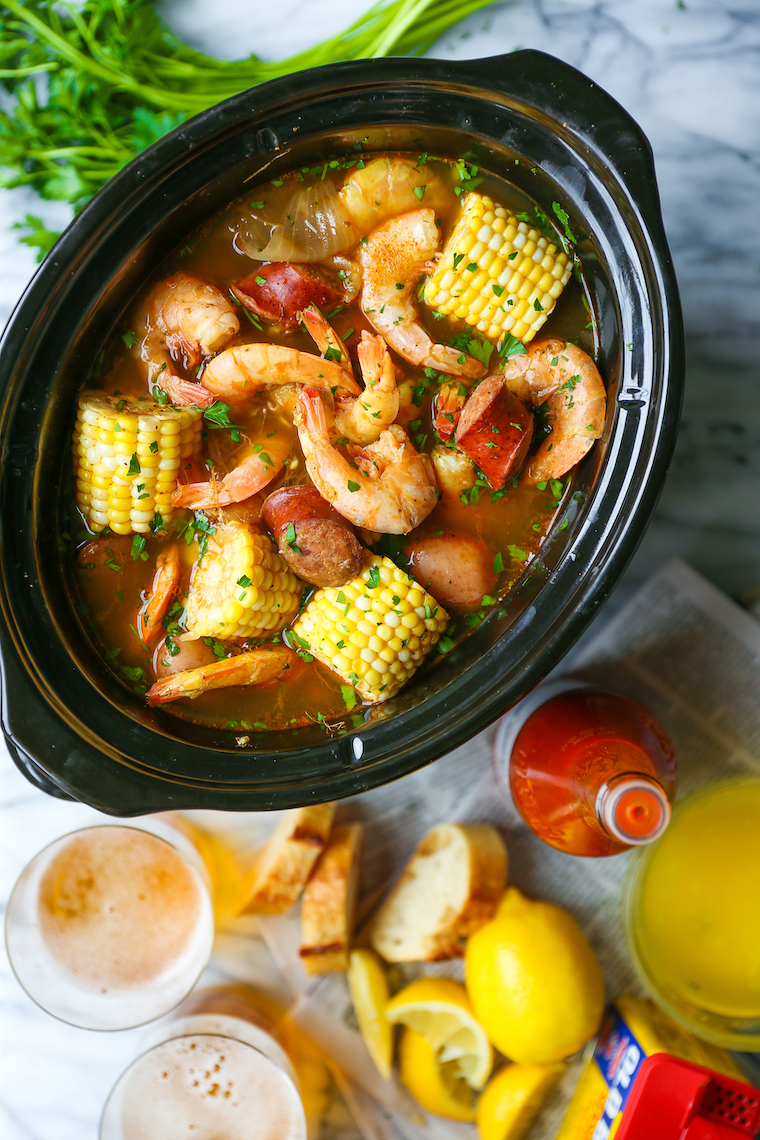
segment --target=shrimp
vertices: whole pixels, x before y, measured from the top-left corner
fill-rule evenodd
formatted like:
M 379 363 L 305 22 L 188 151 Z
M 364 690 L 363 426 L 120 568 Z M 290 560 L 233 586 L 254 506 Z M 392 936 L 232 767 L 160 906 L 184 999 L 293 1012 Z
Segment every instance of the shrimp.
M 258 392 L 268 387 L 295 384 L 324 389 L 341 388 L 356 396 L 361 392 L 355 380 L 341 365 L 308 353 L 274 344 L 252 343 L 227 348 L 209 362 L 202 376 L 202 385 L 215 398 L 222 400 L 229 405 L 239 405 L 249 401 Z
M 315 304 L 310 304 L 299 313 L 298 317 L 303 323 L 323 356 L 331 355 L 327 358 L 338 363 L 349 375 L 353 375 L 349 354 L 344 343 Z M 336 352 L 339 358 L 336 360 Z
M 526 464 L 525 475 L 530 482 L 560 478 L 582 459 L 602 433 L 606 415 L 606 391 L 600 375 L 592 359 L 579 347 L 559 339 L 546 338 L 531 344 L 525 354 L 509 357 L 504 374 L 506 386 L 524 402 L 536 406 L 547 403 L 547 420 L 553 431 Z
M 283 433 L 254 442 L 246 439 L 236 453 L 239 457 L 231 470 L 220 478 L 213 477 L 208 481 L 184 484 L 177 487 L 172 495 L 173 506 L 195 509 L 217 508 L 244 501 L 257 493 L 271 483 L 282 468 L 292 447 Z
M 147 692 L 146 699 L 149 706 L 154 707 L 184 697 L 195 699 L 203 693 L 218 688 L 235 686 L 264 684 L 276 679 L 294 662 L 298 660 L 294 651 L 284 646 L 274 646 L 270 648 L 259 648 L 197 668 L 182 671 L 160 678 Z
M 388 353 L 386 342 L 363 329 L 358 351 L 359 363 L 365 386 L 364 391 L 357 397 L 336 395 L 335 424 L 340 435 L 357 444 L 368 444 L 377 440 L 381 432 L 395 421 L 399 408 L 399 394 L 397 389 L 395 369 Z M 301 318 L 321 352 L 339 354 L 341 367 L 350 373 L 351 364 L 347 349 L 338 335 L 315 306 L 310 306 L 301 313 Z
M 156 561 L 156 570 L 148 599 L 138 614 L 137 627 L 140 639 L 149 648 L 155 644 L 162 630 L 162 622 L 170 603 L 177 595 L 181 577 L 181 568 L 177 544 L 173 545 L 158 554 Z
M 468 395 L 468 388 L 460 381 L 447 381 L 442 383 L 434 399 L 433 409 L 434 413 L 434 427 L 439 437 L 446 443 L 452 439 Z
M 167 393 L 175 404 L 196 404 L 207 407 L 213 401 L 200 385 L 178 376 L 173 368 L 173 361 L 181 355 L 187 368 L 195 368 L 202 358 L 223 349 L 239 331 L 240 325 L 233 306 L 225 295 L 213 285 L 183 273 L 177 273 L 157 286 L 150 299 L 146 332 L 141 347 L 141 358 L 148 366 L 149 385 L 155 384 Z
M 306 389 L 301 394 L 295 416 L 295 420 L 309 475 L 322 496 L 343 516 L 356 525 L 383 533 L 405 534 L 415 528 L 436 506 L 438 495 L 433 468 L 428 455 L 415 451 L 402 428 L 394 424 L 382 432 L 377 442 L 363 449 L 352 449 L 355 466 L 331 445 L 324 408 L 316 390 Z
M 392 156 L 373 159 L 362 168 L 353 170 L 342 186 L 339 195 L 357 230 L 363 234 L 369 233 L 388 218 L 419 208 L 421 198 L 438 214 L 450 206 L 451 192 L 444 184 L 441 178 L 433 173 L 427 165 L 415 165 L 407 158 Z
M 360 397 L 336 397 L 335 423 L 340 434 L 355 443 L 365 445 L 375 442 L 383 431 L 393 423 L 398 415 L 400 399 L 396 383 L 395 370 L 383 338 L 374 336 L 364 329 L 358 349 L 358 357 L 365 388 Z
M 438 249 L 439 238 L 434 209 L 419 209 L 390 219 L 370 235 L 360 252 L 363 270 L 362 309 L 377 332 L 381 333 L 392 348 L 412 364 L 474 379 L 483 376 L 485 368 L 478 360 L 452 347 L 434 343 L 420 324 L 414 289 L 421 274 L 432 266 L 431 260 Z

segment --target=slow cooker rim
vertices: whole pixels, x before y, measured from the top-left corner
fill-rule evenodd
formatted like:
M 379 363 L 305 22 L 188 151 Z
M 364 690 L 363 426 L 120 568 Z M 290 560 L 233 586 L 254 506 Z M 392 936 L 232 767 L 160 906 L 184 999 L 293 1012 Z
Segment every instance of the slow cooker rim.
M 632 524 L 633 520 L 650 515 L 659 492 L 659 477 L 664 471 L 671 451 L 680 396 L 677 385 L 671 381 L 679 376 L 679 321 L 677 295 L 658 211 L 648 218 L 642 229 L 650 244 L 653 264 L 660 275 L 660 298 L 669 300 L 670 310 L 663 313 L 663 319 L 671 334 L 665 338 L 673 353 L 672 374 L 669 361 L 663 362 L 663 375 L 667 384 L 655 449 L 649 452 L 648 477 L 634 511 L 621 520 L 622 532 L 605 536 L 612 547 L 607 553 L 590 589 L 584 578 L 578 582 L 576 593 L 583 593 L 582 603 L 574 615 L 565 619 L 560 628 L 548 631 L 544 642 L 533 648 L 529 665 L 524 671 L 523 691 L 536 682 L 547 668 L 539 658 L 545 658 L 550 647 L 569 646 L 577 637 L 627 562 L 641 537 Z M 444 748 L 434 744 L 423 747 L 424 758 L 418 755 L 409 761 L 407 748 L 404 760 L 401 756 L 379 760 L 372 766 L 342 770 L 330 777 L 331 782 L 320 787 L 318 798 L 329 799 L 356 792 L 397 777 L 434 759 L 489 723 L 503 708 L 503 693 L 490 693 L 489 699 L 475 706 L 471 705 L 460 723 L 450 728 Z M 101 217 L 109 212 L 107 196 L 118 194 L 118 186 L 111 183 L 85 211 L 63 238 L 55 259 L 48 267 L 44 263 L 15 312 L 19 313 L 26 300 L 31 301 L 35 289 L 42 293 L 45 282 L 45 270 L 60 278 L 66 271 L 58 265 L 65 256 L 66 240 L 73 241 L 85 222 L 92 228 L 97 228 Z M 252 92 L 238 96 L 192 120 L 187 128 L 202 137 L 209 121 L 213 122 L 220 113 L 223 120 L 234 119 L 235 111 L 230 105 L 249 99 Z M 371 70 L 388 74 L 389 70 L 407 74 L 410 60 L 366 61 L 341 65 L 339 69 L 343 76 Z M 518 56 L 535 56 L 543 53 L 526 52 L 484 61 L 475 61 L 481 80 L 485 64 L 498 63 L 501 79 L 505 60 L 512 64 Z M 413 61 L 413 69 L 421 68 L 423 78 L 426 71 L 440 72 L 443 65 L 438 61 Z M 444 69 L 458 73 L 460 79 L 473 70 L 473 61 L 446 65 Z M 162 143 L 168 146 L 173 136 L 169 136 L 148 153 L 153 163 L 160 166 L 159 153 Z M 277 806 L 289 806 L 286 796 L 281 795 L 283 785 L 276 785 Z M 287 84 L 285 80 L 276 80 L 253 91 L 260 97 L 264 88 Z M 574 70 L 545 56 L 554 67 L 579 76 Z M 303 802 L 303 792 L 289 786 L 287 790 L 295 795 L 293 802 Z M 147 175 L 134 170 L 130 175 L 134 181 L 144 180 Z M 314 69 L 310 82 L 318 83 L 317 74 L 326 69 Z M 638 131 L 645 157 L 649 146 Z M 220 789 L 219 784 L 212 788 L 205 784 L 206 791 L 216 794 Z M 139 159 L 118 176 L 116 181 L 127 175 Z M 162 772 L 158 778 L 169 784 L 171 776 Z M 383 766 L 383 777 L 375 779 L 377 766 Z M 598 92 L 608 104 L 612 102 L 606 94 Z M 227 130 L 230 124 L 224 121 L 219 131 Z M 350 734 L 342 740 L 346 745 L 353 738 Z M 630 128 L 633 121 L 622 110 Z M 5 584 L 3 580 L 2 600 L 5 604 Z M 184 779 L 178 778 L 175 783 L 182 785 Z M 184 780 L 185 787 L 193 782 Z M 250 788 L 245 787 L 246 793 L 250 795 Z M 486 90 L 480 83 L 479 90 Z M 304 73 L 298 78 L 303 81 Z

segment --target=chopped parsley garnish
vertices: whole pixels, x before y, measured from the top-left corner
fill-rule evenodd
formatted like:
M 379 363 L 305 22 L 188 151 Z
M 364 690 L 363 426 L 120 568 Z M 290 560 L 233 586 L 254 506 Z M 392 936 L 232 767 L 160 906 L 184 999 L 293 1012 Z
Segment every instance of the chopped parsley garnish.
M 465 255 L 460 253 L 453 253 L 453 268 L 456 270 L 463 259 Z
M 558 202 L 552 202 L 552 210 L 564 228 L 565 235 L 568 241 L 572 243 L 576 242 L 575 236 L 570 228 L 568 215 Z
M 526 354 L 527 350 L 519 340 L 510 333 L 504 339 L 498 351 L 501 360 L 505 360 L 512 356 Z
M 247 575 L 243 575 L 238 579 L 236 584 L 243 588 L 247 588 L 251 586 L 251 579 Z
M 360 484 L 352 481 L 353 480 L 347 480 L 347 487 L 350 492 L 356 492 L 360 490 Z
M 223 644 L 211 636 L 202 638 L 203 643 L 210 647 L 215 656 L 220 660 L 226 659 L 226 650 Z
M 287 527 L 285 537 L 286 545 L 290 547 L 295 553 L 301 553 L 300 549 L 296 544 L 296 536 L 294 523 L 290 522 Z
M 368 589 L 376 589 L 381 583 L 379 568 L 373 565 L 370 569 L 367 581 L 367 585 Z
M 413 191 L 414 195 L 421 201 L 423 197 L 426 187 L 426 183 L 425 185 L 413 187 Z
M 126 330 L 122 335 L 122 339 L 126 347 L 130 348 L 137 344 L 139 340 L 137 334 L 130 330 Z
M 230 407 L 219 400 L 215 400 L 204 412 L 204 419 L 209 422 L 212 428 L 229 428 L 232 442 L 240 442 L 240 428 L 232 422 L 229 417 Z
M 341 685 L 340 688 L 342 698 L 347 711 L 353 709 L 358 704 L 356 693 L 352 687 L 345 685 Z
M 493 563 L 493 570 L 496 575 L 501 574 L 504 570 L 504 561 L 501 552 L 497 552 L 494 558 Z
M 131 556 L 134 562 L 138 560 L 138 559 L 147 560 L 148 556 L 145 550 L 146 540 L 144 536 L 140 534 L 134 534 L 131 547 Z
M 128 475 L 135 475 L 141 473 L 141 466 L 136 453 L 133 453 L 130 459 L 128 470 Z

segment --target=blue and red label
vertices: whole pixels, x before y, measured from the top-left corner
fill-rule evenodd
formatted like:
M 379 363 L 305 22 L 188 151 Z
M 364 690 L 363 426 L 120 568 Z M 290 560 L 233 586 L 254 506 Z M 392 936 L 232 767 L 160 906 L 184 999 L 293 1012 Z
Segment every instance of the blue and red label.
M 627 1024 L 617 1011 L 613 1010 L 604 1025 L 594 1052 L 594 1059 L 609 1090 L 601 1117 L 594 1131 L 592 1140 L 608 1140 L 613 1124 L 625 1107 L 632 1088 L 646 1055 Z

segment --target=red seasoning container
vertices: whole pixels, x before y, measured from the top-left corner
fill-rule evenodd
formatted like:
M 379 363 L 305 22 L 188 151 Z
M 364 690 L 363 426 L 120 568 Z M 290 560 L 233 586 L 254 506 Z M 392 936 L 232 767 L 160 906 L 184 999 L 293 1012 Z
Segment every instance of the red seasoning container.
M 668 825 L 677 784 L 676 757 L 669 737 L 649 709 L 626 697 L 602 690 L 575 688 L 553 697 L 529 714 L 515 734 L 509 765 L 510 790 L 515 804 L 528 826 L 546 843 L 566 853 L 584 856 L 611 856 L 658 838 Z

